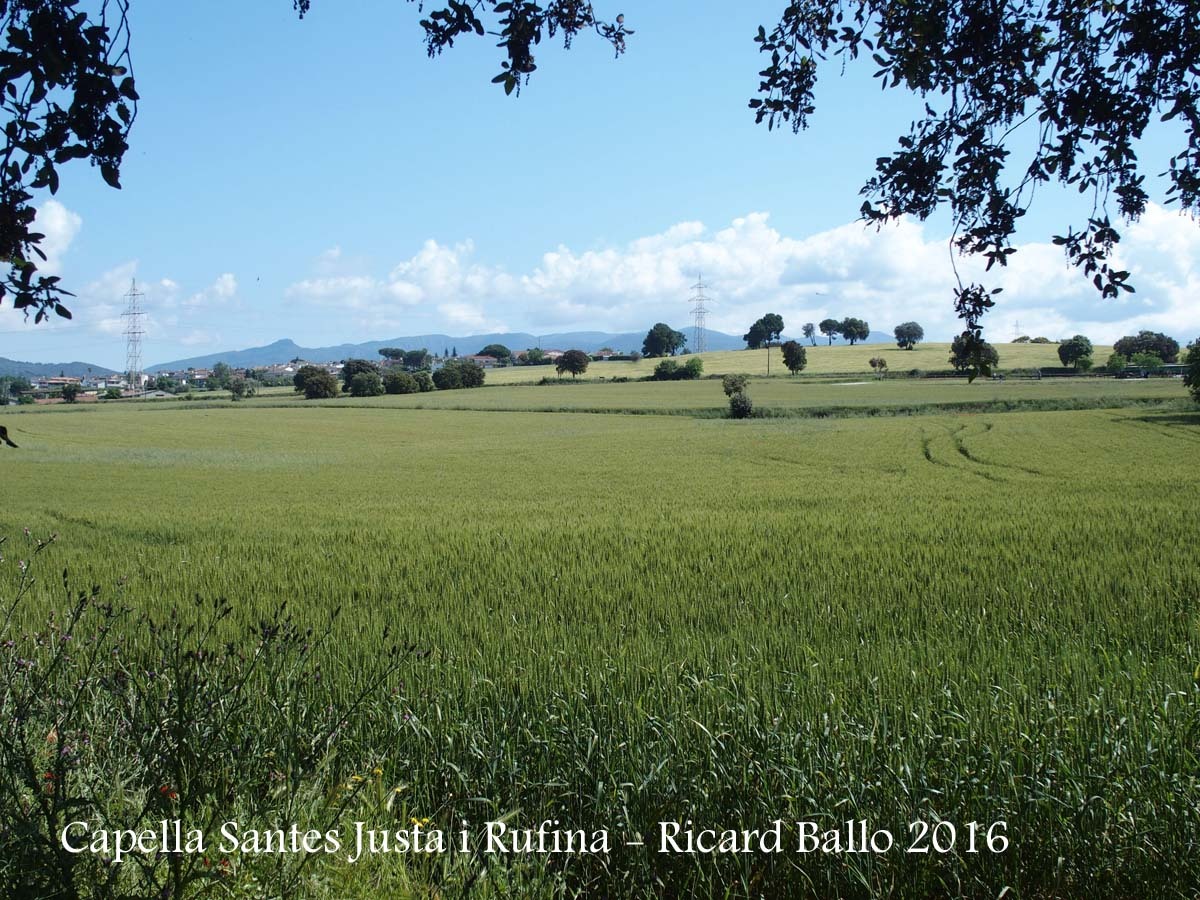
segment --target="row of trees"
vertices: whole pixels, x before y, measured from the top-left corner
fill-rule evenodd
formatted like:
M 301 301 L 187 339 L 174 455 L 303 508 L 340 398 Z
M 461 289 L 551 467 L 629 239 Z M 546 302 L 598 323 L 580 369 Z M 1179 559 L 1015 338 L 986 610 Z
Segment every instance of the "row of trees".
M 827 338 L 830 346 L 835 338 L 843 338 L 853 345 L 868 338 L 870 333 L 870 326 L 865 320 L 855 317 L 848 317 L 841 320 L 829 318 L 822 320 L 819 324 L 805 323 L 802 328 L 803 336 L 816 347 L 818 331 Z M 748 349 L 768 348 L 779 341 L 785 326 L 782 317 L 774 313 L 768 313 L 753 323 L 749 330 L 743 337 Z M 900 339 L 899 330 L 910 325 L 916 326 L 917 335 L 912 343 L 923 339 L 923 332 L 916 323 L 906 323 L 906 326 L 897 326 L 897 339 Z
M 1180 347 L 1177 341 L 1162 333 L 1144 330 L 1133 336 L 1126 336 L 1115 342 L 1113 352 L 1105 362 L 1105 369 L 1112 374 L 1122 373 L 1130 366 L 1149 371 L 1160 369 L 1166 364 L 1177 362 Z M 1063 366 L 1070 366 L 1080 371 L 1087 371 L 1093 367 L 1094 346 L 1087 336 L 1078 334 L 1059 343 L 1057 351 Z
M 425 368 L 409 371 L 406 365 L 391 367 L 385 372 L 373 361 L 362 359 L 349 359 L 342 365 L 341 380 L 322 366 L 304 365 L 293 376 L 293 388 L 309 399 L 332 399 L 344 392 L 356 397 L 367 397 L 385 394 L 408 394 L 422 392 L 478 387 L 483 385 L 485 376 L 483 368 L 469 360 L 451 359 L 434 373 Z

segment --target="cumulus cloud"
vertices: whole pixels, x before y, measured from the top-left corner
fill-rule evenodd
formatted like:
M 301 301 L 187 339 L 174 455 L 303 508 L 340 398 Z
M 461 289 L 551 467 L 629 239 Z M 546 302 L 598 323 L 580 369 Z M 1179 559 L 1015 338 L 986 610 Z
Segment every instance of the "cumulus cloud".
M 192 308 L 207 308 L 228 303 L 235 300 L 238 286 L 235 276 L 231 273 L 222 273 L 207 287 L 194 293 L 184 301 L 184 306 Z
M 217 347 L 221 342 L 221 336 L 219 333 L 210 331 L 205 329 L 195 329 L 182 334 L 178 339 L 178 343 L 184 346 L 195 348 L 198 347 Z
M 1055 338 L 1081 331 L 1102 342 L 1146 327 L 1181 335 L 1200 333 L 1200 313 L 1194 300 L 1200 285 L 1200 226 L 1191 219 L 1152 205 L 1143 218 L 1127 228 L 1118 262 L 1131 270 L 1139 292 L 1104 301 L 1080 274 L 1069 267 L 1060 249 L 1046 242 L 1021 245 L 1009 265 L 986 274 L 981 260 L 952 258 L 946 236 L 927 233 L 922 224 L 905 220 L 877 231 L 856 222 L 805 237 L 787 236 L 772 226 L 767 212 L 750 213 L 713 232 L 700 222 L 687 221 L 620 246 L 577 252 L 563 245 L 548 251 L 527 272 L 516 274 L 477 261 L 472 241 L 447 246 L 431 240 L 383 276 L 363 274 L 324 275 L 292 284 L 288 296 L 318 306 L 350 310 L 361 327 L 401 327 L 415 318 L 449 330 L 552 330 L 569 329 L 638 330 L 655 321 L 687 322 L 689 287 L 701 272 L 713 298 L 709 326 L 737 335 L 766 310 L 781 314 L 794 334 L 804 322 L 851 315 L 867 319 L 876 331 L 888 331 L 902 320 L 917 319 L 931 338 L 947 338 L 961 328 L 951 307 L 956 267 L 959 277 L 1004 289 L 987 325 L 994 339 L 1007 339 L 1015 328 Z
M 397 264 L 383 277 L 359 274 L 324 275 L 296 282 L 287 289 L 287 297 L 316 305 L 350 312 L 356 324 L 363 328 L 401 327 L 412 318 L 414 310 L 421 306 L 426 315 L 435 310 L 447 327 L 503 329 L 505 323 L 484 311 L 483 302 L 513 295 L 516 282 L 502 270 L 473 262 L 474 246 L 469 240 L 449 247 L 428 239 L 414 256 Z M 325 273 L 341 256 L 327 251 L 316 260 L 317 273 Z
M 39 265 L 39 271 L 44 274 L 61 274 L 62 260 L 72 242 L 82 226 L 83 219 L 56 200 L 48 199 L 37 211 L 33 230 L 43 233 L 45 237 L 39 246 L 48 258 Z

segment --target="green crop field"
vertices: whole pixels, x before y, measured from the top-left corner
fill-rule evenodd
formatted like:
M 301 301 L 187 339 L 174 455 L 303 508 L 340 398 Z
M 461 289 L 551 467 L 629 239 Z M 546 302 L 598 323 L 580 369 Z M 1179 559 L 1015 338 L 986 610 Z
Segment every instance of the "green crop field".
M 1196 469 L 1200 420 L 1177 381 L 833 384 L 775 379 L 750 385 L 758 408 L 859 407 L 862 415 L 734 421 L 697 415 L 576 414 L 575 409 L 711 410 L 725 404 L 719 381 L 510 387 L 310 404 L 283 395 L 230 406 L 119 403 L 4 414 L 20 450 L 2 453 L 0 598 L 11 597 L 33 536 L 59 536 L 34 559 L 36 580 L 15 621 L 22 632 L 64 606 L 62 580 L 155 615 L 195 597 L 231 601 L 222 639 L 254 626 L 284 601 L 302 629 L 343 608 L 319 660 L 330 691 L 348 693 L 393 637 L 411 648 L 391 688 L 341 739 L 337 765 L 302 776 L 357 785 L 345 816 L 447 828 L 494 819 L 534 829 L 545 819 L 614 835 L 607 854 L 390 855 L 352 863 L 335 854 L 305 869 L 302 896 L 770 896 L 1187 897 L 1200 887 L 1200 548 Z M 786 852 L 706 855 L 658 853 L 658 822 L 689 820 L 704 828 L 765 828 L 782 819 Z M 815 820 L 828 830 L 860 818 L 897 836 L 892 853 L 796 853 L 795 821 Z M 269 895 L 274 863 L 241 856 L 203 885 L 218 896 Z M 950 414 L 929 405 L 1010 400 L 1058 402 L 1077 398 L 1110 408 Z M 911 852 L 913 822 L 953 824 L 958 842 L 946 852 Z M 130 628 L 119 635 L 128 654 L 154 646 L 154 633 Z M 249 708 L 266 723 L 294 714 L 263 699 Z M 908 405 L 921 414 L 872 417 L 871 409 Z M 247 773 L 260 757 L 242 753 Z
M 828 345 L 820 343 L 814 346 L 806 343 L 807 360 L 806 375 L 822 375 L 872 372 L 868 360 L 882 355 L 893 372 L 901 373 L 913 370 L 934 371 L 949 369 L 950 343 L 920 343 L 913 351 L 901 350 L 893 344 Z M 705 374 L 724 374 L 730 372 L 743 372 L 753 375 L 766 375 L 768 366 L 768 351 L 764 350 L 714 351 L 697 355 L 704 361 Z M 996 345 L 1000 360 L 1000 370 L 1061 366 L 1056 344 L 1001 344 Z M 634 378 L 650 375 L 659 359 L 643 359 L 636 362 L 623 361 L 593 362 L 584 377 L 590 379 L 627 377 Z M 496 384 L 527 383 L 555 373 L 553 365 L 552 366 L 512 367 L 488 370 L 488 382 Z M 769 351 L 771 374 L 786 372 L 780 348 L 772 347 Z M 1103 364 L 1113 349 L 1108 346 L 1096 346 L 1094 357 L 1098 364 Z
M 947 405 L 966 408 L 985 408 L 1000 404 L 1035 407 L 1041 405 L 1120 406 L 1132 403 L 1179 402 L 1183 393 L 1179 379 L 1113 379 L 1109 378 L 978 381 L 969 385 L 965 379 L 863 379 L 828 381 L 786 376 L 751 380 L 749 392 L 756 406 L 765 413 L 783 415 L 828 411 L 868 413 L 900 408 L 921 409 Z M 611 411 L 724 414 L 728 404 L 719 379 L 676 382 L 570 382 L 569 378 L 559 385 L 496 385 L 477 389 L 379 397 L 369 401 L 373 407 L 527 411 Z M 279 402 L 287 393 L 262 398 L 261 403 Z M 294 393 L 292 403 L 303 403 Z

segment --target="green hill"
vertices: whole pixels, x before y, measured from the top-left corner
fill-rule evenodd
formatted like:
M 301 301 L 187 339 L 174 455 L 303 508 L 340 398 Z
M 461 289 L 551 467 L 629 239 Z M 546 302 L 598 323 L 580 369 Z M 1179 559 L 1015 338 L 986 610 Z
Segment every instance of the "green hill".
M 826 345 L 808 346 L 806 375 L 871 374 L 869 359 L 878 356 L 884 357 L 893 375 L 915 370 L 947 370 L 950 344 L 930 342 L 908 351 L 879 344 L 830 346 Z M 700 354 L 706 375 L 742 372 L 753 375 L 766 375 L 768 368 L 768 350 L 733 350 Z M 1001 371 L 1023 368 L 1060 366 L 1056 344 L 997 344 Z M 584 377 L 590 379 L 645 376 L 652 373 L 659 360 L 643 359 L 637 362 L 593 362 Z M 490 371 L 486 377 L 489 384 L 533 382 L 555 374 L 553 367 L 515 367 Z M 770 374 L 787 374 L 779 347 L 770 349 Z M 1097 345 L 1094 358 L 1100 364 L 1112 353 L 1110 346 Z

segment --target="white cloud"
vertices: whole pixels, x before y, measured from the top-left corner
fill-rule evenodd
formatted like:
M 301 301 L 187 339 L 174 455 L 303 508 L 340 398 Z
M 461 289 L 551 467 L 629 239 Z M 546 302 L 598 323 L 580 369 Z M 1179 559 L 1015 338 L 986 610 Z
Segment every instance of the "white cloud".
M 42 274 L 61 274 L 62 259 L 84 222 L 81 217 L 67 208 L 57 200 L 49 199 L 37 211 L 34 226 L 35 230 L 46 235 L 39 246 L 48 258 L 37 267 Z
M 222 273 L 216 280 L 210 289 L 216 296 L 223 298 L 230 298 L 236 293 L 237 287 L 236 277 L 230 273 Z
M 202 307 L 211 307 L 229 302 L 235 299 L 238 285 L 235 276 L 231 273 L 223 273 L 216 278 L 213 283 L 206 288 L 193 294 L 184 302 L 184 306 L 193 308 Z
M 751 213 L 714 232 L 698 222 L 684 222 L 620 246 L 577 252 L 563 245 L 545 253 L 531 270 L 515 275 L 477 261 L 472 241 L 447 246 L 431 240 L 382 278 L 363 273 L 320 277 L 293 283 L 287 295 L 320 307 L 348 309 L 360 329 L 426 326 L 454 329 L 543 331 L 565 329 L 639 330 L 659 319 L 680 326 L 688 321 L 689 287 L 702 272 L 713 299 L 709 326 L 737 335 L 766 310 L 780 313 L 795 334 L 803 322 L 852 315 L 867 319 L 876 331 L 888 331 L 902 320 L 917 319 L 931 338 L 946 338 L 961 328 L 952 311 L 955 263 L 964 282 L 977 281 L 1004 289 L 986 325 L 994 339 L 1007 339 L 1019 321 L 1022 332 L 1058 337 L 1083 331 L 1099 343 L 1147 327 L 1186 337 L 1200 332 L 1200 309 L 1194 300 L 1200 287 L 1200 227 L 1192 220 L 1152 205 L 1142 220 L 1127 227 L 1118 262 L 1131 270 L 1138 293 L 1104 301 L 1079 272 L 1069 267 L 1060 249 L 1048 243 L 1023 244 L 1008 266 L 986 273 L 979 259 L 952 259 L 946 237 L 927 234 L 922 224 L 905 220 L 877 231 L 855 222 L 802 238 L 786 236 L 773 227 L 766 212 Z
M 483 302 L 514 293 L 514 281 L 501 270 L 470 262 L 475 246 L 469 241 L 447 247 L 429 239 L 414 256 L 398 264 L 383 278 L 360 274 L 344 275 L 325 275 L 296 282 L 287 289 L 286 295 L 319 306 L 351 311 L 353 324 L 362 331 L 410 327 L 418 308 L 435 311 L 446 328 L 488 329 L 503 330 L 504 324 L 484 310 Z M 330 263 L 340 259 L 341 254 L 327 251 L 316 260 L 317 272 L 327 272 Z
M 195 329 L 185 333 L 178 338 L 178 343 L 188 347 L 210 347 L 217 348 L 221 341 L 221 334 L 203 329 Z

